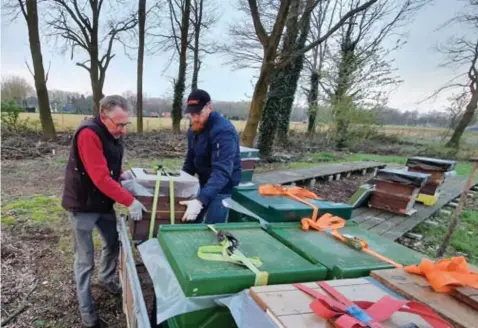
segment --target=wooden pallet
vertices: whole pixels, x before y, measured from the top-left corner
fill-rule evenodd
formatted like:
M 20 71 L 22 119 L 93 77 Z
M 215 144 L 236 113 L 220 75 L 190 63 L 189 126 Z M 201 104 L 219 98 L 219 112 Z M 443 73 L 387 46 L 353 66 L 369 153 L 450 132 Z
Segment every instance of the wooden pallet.
M 314 299 L 307 294 L 299 290 L 292 285 L 291 284 L 281 285 L 259 286 L 250 288 L 250 295 L 276 325 L 281 328 L 328 328 L 333 326 L 324 319 L 313 313 L 309 306 Z M 348 279 L 327 281 L 328 284 L 336 289 L 350 300 L 377 301 L 388 293 L 382 285 L 370 278 L 360 278 L 356 279 Z M 385 327 L 398 327 L 413 322 L 420 327 L 431 327 L 423 319 L 416 315 L 402 312 L 403 313 L 396 313 L 387 321 L 383 323 Z M 326 293 L 315 283 L 305 283 L 303 284 L 324 294 Z
M 438 313 L 457 328 L 463 328 L 478 327 L 478 311 L 466 304 L 458 300 L 446 293 L 438 293 L 433 291 L 426 279 L 421 276 L 407 273 L 402 269 L 390 269 L 386 270 L 371 271 L 371 276 L 400 295 L 408 299 L 418 301 L 428 306 Z
M 309 185 L 314 183 L 316 178 L 339 179 L 341 175 L 348 173 L 359 172 L 363 174 L 374 171 L 379 168 L 385 167 L 385 164 L 379 162 L 369 161 L 359 161 L 357 162 L 350 162 L 340 163 L 324 164 L 313 167 L 306 168 L 279 170 L 261 173 L 255 173 L 252 179 L 253 182 L 257 184 L 287 184 L 296 183 L 300 185 L 306 184 Z

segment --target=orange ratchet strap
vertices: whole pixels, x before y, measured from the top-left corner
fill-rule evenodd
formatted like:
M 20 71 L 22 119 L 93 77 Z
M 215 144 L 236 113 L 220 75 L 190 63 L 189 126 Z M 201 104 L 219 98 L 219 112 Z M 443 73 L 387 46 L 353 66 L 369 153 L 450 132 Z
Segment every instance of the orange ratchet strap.
M 259 188 L 259 193 L 263 196 L 286 196 L 298 201 L 311 207 L 313 210 L 312 218 L 301 218 L 301 229 L 306 231 L 312 228 L 318 231 L 325 232 L 331 235 L 338 240 L 353 248 L 368 254 L 388 263 L 397 268 L 402 268 L 402 265 L 368 248 L 368 244 L 365 240 L 352 236 L 340 234 L 338 230 L 344 227 L 346 222 L 343 218 L 327 213 L 323 215 L 318 219 L 319 208 L 305 199 L 303 198 L 316 199 L 320 197 L 318 195 L 303 188 L 297 187 L 286 187 L 279 185 L 261 185 Z
M 411 265 L 404 268 L 407 272 L 424 276 L 427 279 L 434 291 L 439 292 L 450 292 L 454 287 L 467 286 L 478 289 L 478 273 L 472 272 L 469 268 L 465 258 L 461 256 L 458 257 L 453 257 L 450 259 L 441 259 L 436 262 L 427 259 L 423 259 L 419 265 Z

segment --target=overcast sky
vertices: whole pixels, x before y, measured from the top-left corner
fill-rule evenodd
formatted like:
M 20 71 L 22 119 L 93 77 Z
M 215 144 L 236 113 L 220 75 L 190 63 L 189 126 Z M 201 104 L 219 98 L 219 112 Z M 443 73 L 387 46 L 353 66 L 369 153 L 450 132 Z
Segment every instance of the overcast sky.
M 444 31 L 435 31 L 441 24 L 454 16 L 462 7 L 463 2 L 459 0 L 435 0 L 435 2 L 419 12 L 408 26 L 407 44 L 393 54 L 400 78 L 404 81 L 392 95 L 388 106 L 405 110 L 417 109 L 424 111 L 443 108 L 446 104 L 446 96 L 439 97 L 435 102 L 418 103 L 447 81 L 455 72 L 438 67 L 442 58 L 434 49 L 437 43 L 444 40 Z M 214 100 L 248 100 L 252 95 L 255 71 L 249 70 L 234 71 L 225 64 L 227 58 L 223 55 L 211 55 L 206 58 L 201 68 L 199 86 L 209 91 Z M 31 62 L 26 25 L 22 16 L 12 23 L 2 16 L 1 45 L 1 75 L 19 75 L 25 77 L 33 84 L 33 80 L 25 64 L 25 60 Z M 47 88 L 86 93 L 91 93 L 89 78 L 87 71 L 75 65 L 78 60 L 70 60 L 69 54 L 62 55 L 53 41 L 44 38 L 42 42 L 44 64 L 46 68 L 51 60 L 51 67 Z M 171 79 L 176 76 L 177 62 L 166 68 L 169 56 L 164 54 L 145 57 L 144 93 L 149 96 L 168 96 L 172 94 Z M 105 94 L 119 93 L 136 89 L 136 62 L 128 58 L 119 46 L 107 74 L 104 90 Z M 233 7 L 224 5 L 234 3 L 236 0 L 223 0 L 218 2 L 223 4 L 221 19 L 216 28 L 215 36 L 227 36 L 227 24 L 235 18 L 237 13 Z M 446 33 L 454 32 L 450 29 Z

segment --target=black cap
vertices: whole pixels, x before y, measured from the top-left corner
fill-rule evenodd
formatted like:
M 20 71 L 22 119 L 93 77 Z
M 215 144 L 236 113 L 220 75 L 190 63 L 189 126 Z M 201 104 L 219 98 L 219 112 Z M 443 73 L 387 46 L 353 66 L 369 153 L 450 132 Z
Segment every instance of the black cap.
M 188 97 L 187 101 L 187 105 L 184 113 L 187 114 L 195 113 L 199 113 L 211 100 L 210 95 L 205 91 L 201 89 L 197 89 L 193 91 L 192 91 Z

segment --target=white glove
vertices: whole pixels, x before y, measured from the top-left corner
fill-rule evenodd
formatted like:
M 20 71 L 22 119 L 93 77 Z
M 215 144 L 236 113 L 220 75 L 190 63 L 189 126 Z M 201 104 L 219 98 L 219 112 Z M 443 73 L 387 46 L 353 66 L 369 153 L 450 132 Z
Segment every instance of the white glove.
M 123 180 L 130 180 L 134 179 L 134 176 L 131 170 L 126 170 L 128 171 L 125 171 L 121 174 L 120 179 Z
M 141 202 L 140 202 L 136 199 L 134 199 L 133 203 L 128 207 L 129 215 L 130 218 L 135 221 L 140 221 L 142 218 L 142 212 L 145 211 L 146 211 L 146 209 Z
M 197 199 L 193 199 L 193 200 L 184 201 L 180 201 L 179 204 L 188 206 L 187 207 L 186 212 L 182 218 L 182 222 L 189 221 L 195 221 L 196 219 L 203 207 L 202 203 L 198 200 Z

